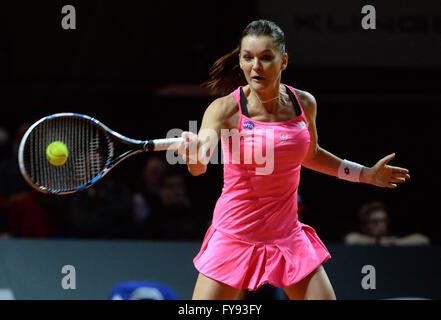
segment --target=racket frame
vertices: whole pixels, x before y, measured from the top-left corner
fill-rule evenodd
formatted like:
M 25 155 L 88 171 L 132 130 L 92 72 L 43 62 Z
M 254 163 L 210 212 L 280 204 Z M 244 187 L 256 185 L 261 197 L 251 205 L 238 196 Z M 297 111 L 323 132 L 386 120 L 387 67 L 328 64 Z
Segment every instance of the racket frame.
M 30 127 L 23 136 L 18 149 L 18 161 L 20 170 L 22 175 L 28 184 L 37 191 L 48 194 L 60 195 L 71 194 L 87 189 L 101 179 L 122 161 L 138 153 L 147 152 L 167 150 L 170 146 L 183 140 L 182 138 L 172 138 L 149 140 L 138 140 L 129 138 L 111 129 L 98 120 L 87 115 L 76 113 L 59 113 L 44 117 L 33 124 Z M 64 191 L 51 189 L 44 186 L 37 185 L 29 176 L 26 171 L 23 156 L 25 146 L 29 136 L 34 129 L 44 122 L 57 118 L 62 118 L 64 117 L 84 119 L 103 130 L 106 134 L 110 134 L 111 138 L 109 139 L 113 150 L 113 143 L 112 138 L 124 144 L 135 147 L 134 149 L 129 150 L 114 158 L 113 156 L 105 163 L 103 170 L 92 179 L 86 183 L 72 190 Z

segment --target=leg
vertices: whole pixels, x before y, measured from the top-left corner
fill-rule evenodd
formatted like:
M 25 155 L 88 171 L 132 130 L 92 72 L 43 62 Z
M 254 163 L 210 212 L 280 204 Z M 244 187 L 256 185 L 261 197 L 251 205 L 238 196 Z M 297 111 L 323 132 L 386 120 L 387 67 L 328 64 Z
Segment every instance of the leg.
M 193 295 L 193 300 L 231 300 L 236 299 L 239 292 L 239 290 L 217 281 L 207 277 L 200 273 L 199 274 L 194 290 Z
M 299 282 L 291 286 L 284 289 L 290 300 L 336 300 L 336 297 L 334 291 L 325 271 L 322 265 L 321 265 L 305 278 Z

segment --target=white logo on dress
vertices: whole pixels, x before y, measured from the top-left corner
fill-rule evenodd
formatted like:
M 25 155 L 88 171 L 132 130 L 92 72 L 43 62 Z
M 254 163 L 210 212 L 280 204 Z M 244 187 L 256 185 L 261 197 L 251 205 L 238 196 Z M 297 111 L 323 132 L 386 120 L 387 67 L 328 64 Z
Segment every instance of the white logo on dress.
M 290 140 L 287 134 L 283 133 L 281 133 L 279 139 L 279 143 L 284 142 L 292 142 L 291 138 Z

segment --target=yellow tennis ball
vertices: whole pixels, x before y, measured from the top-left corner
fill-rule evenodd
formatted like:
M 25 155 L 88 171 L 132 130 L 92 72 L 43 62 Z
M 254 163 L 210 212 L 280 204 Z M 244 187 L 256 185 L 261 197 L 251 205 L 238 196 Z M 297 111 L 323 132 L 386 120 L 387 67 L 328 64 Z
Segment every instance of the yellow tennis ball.
M 65 144 L 59 141 L 55 141 L 51 143 L 47 147 L 46 151 L 47 159 L 51 164 L 55 166 L 59 166 L 63 165 L 66 161 L 68 157 L 68 150 Z

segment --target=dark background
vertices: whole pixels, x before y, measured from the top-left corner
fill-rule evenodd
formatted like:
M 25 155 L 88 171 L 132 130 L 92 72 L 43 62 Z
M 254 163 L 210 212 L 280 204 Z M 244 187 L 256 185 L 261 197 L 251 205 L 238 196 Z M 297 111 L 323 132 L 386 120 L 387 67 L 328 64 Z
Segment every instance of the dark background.
M 259 18 L 271 18 L 285 30 L 299 27 L 291 35 L 304 39 L 303 30 L 296 19 L 279 21 L 261 11 L 267 5 L 257 1 L 213 2 L 69 1 L 8 2 L 0 4 L 0 126 L 13 133 L 23 121 L 32 121 L 55 112 L 79 112 L 98 118 L 112 129 L 135 139 L 163 138 L 172 127 L 188 130 L 188 120 L 196 120 L 200 126 L 204 110 L 215 96 L 163 95 L 157 90 L 168 85 L 197 85 L 206 79 L 211 63 L 234 48 L 244 27 L 252 20 Z M 289 37 L 290 64 L 281 81 L 312 93 L 318 102 L 317 125 L 320 145 L 336 155 L 369 166 L 390 153 L 396 152 L 397 156 L 390 164 L 410 169 L 411 179 L 394 190 L 346 182 L 304 168 L 299 190 L 308 208 L 303 221 L 314 227 L 324 242 L 340 242 L 345 233 L 356 229 L 356 211 L 367 200 L 382 199 L 391 210 L 393 233 L 402 235 L 419 231 L 429 236 L 434 244 L 441 244 L 439 171 L 440 155 L 440 101 L 439 79 L 441 64 L 432 58 L 439 47 L 441 10 L 424 9 L 424 5 L 418 4 L 418 17 L 429 17 L 412 29 L 398 18 L 388 29 L 395 39 L 416 37 L 426 45 L 411 51 L 396 46 L 398 63 L 391 63 L 391 55 L 378 55 L 372 60 L 350 62 L 357 53 L 382 50 L 382 45 L 389 41 L 378 25 L 378 45 L 371 45 L 376 32 L 353 28 L 348 31 L 352 37 L 371 37 L 366 48 L 345 48 L 317 46 L 317 50 L 305 52 L 305 43 Z M 222 165 L 210 165 L 206 175 L 195 177 L 188 175 L 190 195 L 200 216 L 209 219 L 222 188 Z M 140 155 L 123 163 L 111 173 L 126 178 L 131 184 L 149 155 Z M 62 30 L 61 25 L 61 9 L 66 4 L 75 5 L 77 18 L 77 30 Z M 365 3 L 354 1 L 348 6 L 338 7 L 339 17 L 353 17 Z M 325 19 L 318 31 L 321 37 L 332 36 L 342 30 Z M 296 58 L 303 56 L 322 62 L 301 64 Z M 319 56 L 337 54 L 339 59 L 324 61 Z M 413 2 L 402 2 L 406 12 L 412 12 Z M 383 3 L 370 1 L 380 9 Z M 339 63 L 346 58 L 349 63 Z

